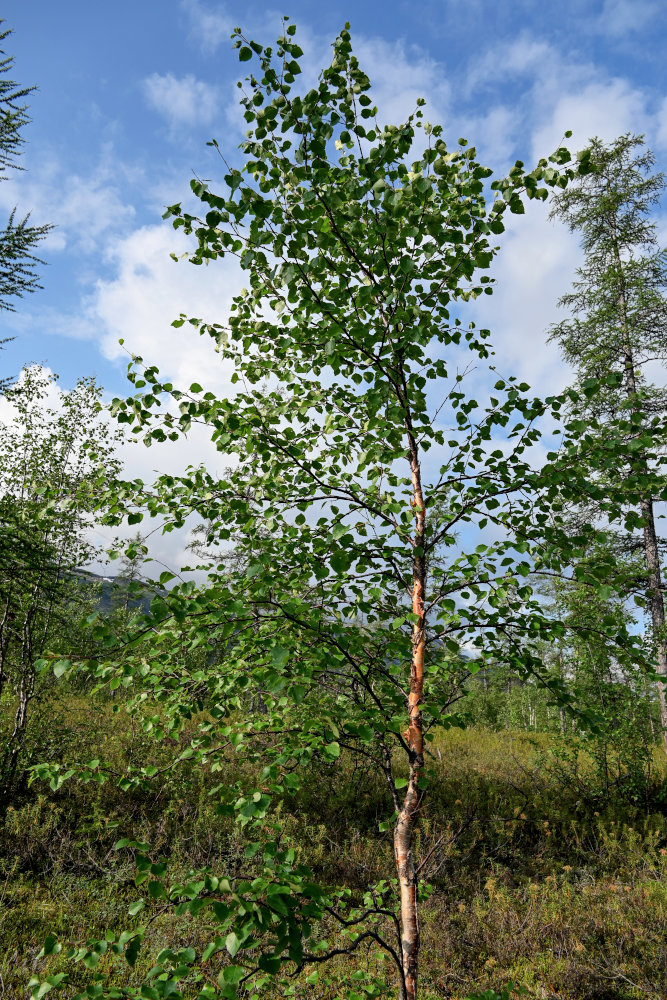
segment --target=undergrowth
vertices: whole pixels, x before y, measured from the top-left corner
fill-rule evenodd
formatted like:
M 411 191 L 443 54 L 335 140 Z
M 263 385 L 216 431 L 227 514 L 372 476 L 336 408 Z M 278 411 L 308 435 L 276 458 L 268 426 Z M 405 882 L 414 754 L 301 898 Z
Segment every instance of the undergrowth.
M 512 983 L 536 1000 L 658 1000 L 667 994 L 667 821 L 664 808 L 663 769 L 657 750 L 651 781 L 639 801 L 606 787 L 604 797 L 595 784 L 599 770 L 585 747 L 577 751 L 576 766 L 566 766 L 573 745 L 556 736 L 474 730 L 441 732 L 432 746 L 430 797 L 418 833 L 420 856 L 432 851 L 425 877 L 432 891 L 422 904 L 422 996 L 458 1000 Z M 128 906 L 139 896 L 132 859 L 113 845 L 124 835 L 144 840 L 167 862 L 172 880 L 208 865 L 219 875 L 233 873 L 244 861 L 241 833 L 216 813 L 207 789 L 215 782 L 202 770 L 169 770 L 150 791 L 126 793 L 110 782 L 100 786 L 68 784 L 55 793 L 39 783 L 23 790 L 0 818 L 0 998 L 25 998 L 31 974 L 65 970 L 63 957 L 37 958 L 48 933 L 72 942 L 126 926 Z M 385 790 L 377 778 L 343 759 L 334 765 L 321 764 L 302 789 L 284 804 L 281 816 L 285 833 L 320 881 L 360 890 L 393 874 L 392 840 L 377 825 L 392 811 Z M 49 742 L 64 757 L 75 745 L 81 760 L 93 754 L 119 770 L 149 754 L 158 767 L 174 757 L 173 745 L 155 745 L 126 714 L 80 696 L 60 712 Z M 113 980 L 119 984 L 150 968 L 152 954 L 161 947 L 205 946 L 207 931 L 187 916 L 176 918 L 155 908 L 147 944 L 134 969 L 117 967 Z M 318 983 L 306 982 L 310 969 L 291 981 L 291 996 L 334 1000 L 339 994 L 336 984 L 350 977 L 350 959 L 340 958 Z M 355 961 L 355 968 L 382 973 L 384 959 L 372 950 Z M 240 764 L 229 759 L 229 782 L 239 779 Z

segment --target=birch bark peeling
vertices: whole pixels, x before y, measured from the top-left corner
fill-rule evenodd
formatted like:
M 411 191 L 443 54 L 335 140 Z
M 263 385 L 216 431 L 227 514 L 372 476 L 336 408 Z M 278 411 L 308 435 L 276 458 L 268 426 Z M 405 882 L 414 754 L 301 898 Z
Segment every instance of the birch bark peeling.
M 641 500 L 641 512 L 644 523 L 643 529 L 645 558 L 648 574 L 648 596 L 655 647 L 658 672 L 662 677 L 667 677 L 667 644 L 665 634 L 665 613 L 660 561 L 652 500 Z M 667 755 L 667 703 L 665 682 L 661 681 L 658 684 L 659 701 L 663 743 Z
M 411 501 L 415 520 L 412 602 L 412 611 L 416 618 L 412 627 L 412 650 L 408 707 L 409 721 L 406 733 L 409 755 L 409 777 L 405 798 L 397 819 L 394 832 L 394 845 L 396 866 L 400 889 L 401 913 L 401 946 L 403 969 L 401 1000 L 417 1000 L 420 935 L 418 912 L 418 880 L 414 856 L 414 836 L 422 794 L 418 784 L 424 761 L 424 745 L 421 706 L 423 698 L 425 645 L 425 615 L 426 560 L 425 552 L 426 508 L 422 487 L 418 447 L 412 432 L 408 429 L 409 452 L 413 493 Z

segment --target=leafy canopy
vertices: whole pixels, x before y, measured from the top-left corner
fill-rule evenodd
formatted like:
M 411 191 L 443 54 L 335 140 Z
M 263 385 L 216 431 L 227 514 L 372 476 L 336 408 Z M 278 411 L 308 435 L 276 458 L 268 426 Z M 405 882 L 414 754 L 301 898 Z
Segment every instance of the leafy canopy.
M 619 438 L 611 430 L 604 443 L 574 420 L 541 471 L 530 457 L 544 419 L 557 422 L 566 397 L 536 400 L 514 379 L 498 378 L 488 400 L 467 393 L 461 368 L 490 358 L 489 331 L 463 325 L 459 312 L 466 301 L 492 289 L 488 273 L 507 214 L 589 168 L 586 153 L 573 166 L 564 147 L 529 171 L 518 161 L 505 179 L 495 181 L 463 139 L 450 150 L 439 127 L 425 123 L 421 106 L 401 125 L 381 125 L 346 27 L 335 41 L 331 63 L 306 94 L 296 88 L 301 52 L 289 22 L 274 51 L 235 33 L 240 60 L 255 67 L 240 88 L 248 130 L 241 169 L 226 164 L 220 184 L 192 181 L 200 215 L 173 204 L 166 215 L 196 241 L 190 260 L 198 266 L 232 254 L 249 279 L 224 323 L 188 320 L 233 368 L 234 393 L 225 399 L 196 383 L 184 392 L 136 359 L 129 374 L 140 394 L 114 403 L 118 417 L 149 443 L 187 434 L 194 422 L 206 424 L 220 452 L 237 460 L 222 478 L 209 468 L 115 488 L 115 517 L 160 516 L 169 531 L 194 516 L 207 525 L 207 584 L 179 583 L 159 595 L 121 663 L 110 642 L 109 659 L 96 665 L 101 681 L 136 689 L 136 710 L 159 705 L 144 723 L 159 736 L 176 733 L 196 715 L 196 733 L 177 759 L 194 759 L 222 778 L 214 790 L 222 815 L 234 816 L 248 834 L 248 874 L 202 872 L 170 885 L 163 865 L 137 840 L 118 845 L 135 850 L 146 894 L 132 912 L 169 904 L 213 926 L 208 948 L 158 955 L 149 992 L 115 991 L 100 977 L 95 996 L 174 996 L 178 980 L 199 975 L 200 997 L 232 997 L 282 970 L 298 970 L 369 941 L 392 957 L 400 978 L 396 879 L 359 892 L 318 884 L 291 848 L 279 820 L 280 800 L 294 793 L 316 764 L 333 766 L 348 753 L 385 776 L 390 802 L 381 830 L 391 829 L 409 794 L 425 795 L 429 774 L 407 731 L 409 697 L 414 691 L 415 635 L 427 646 L 419 723 L 428 738 L 435 726 L 458 722 L 454 707 L 468 673 L 499 649 L 516 671 L 540 674 L 539 641 L 563 634 L 564 623 L 549 617 L 528 581 L 535 568 L 558 570 L 589 543 L 591 530 L 572 540 L 560 526 L 559 513 L 566 494 L 591 489 L 587 469 L 615 461 Z M 95 966 L 95 948 L 124 950 L 132 964 L 146 932 L 143 925 L 73 954 Z M 615 619 L 597 623 L 601 641 L 621 656 L 634 656 L 632 640 Z M 225 780 L 226 754 L 242 755 L 259 777 L 229 788 Z M 156 769 L 149 765 L 123 776 L 124 787 L 150 781 Z M 86 779 L 106 780 L 105 766 L 96 760 L 79 771 Z M 610 518 L 621 516 L 614 492 L 599 497 Z M 425 584 L 420 614 L 411 600 L 417 575 Z M 58 785 L 64 776 L 46 765 L 38 772 Z M 223 555 L 231 544 L 238 555 L 235 573 Z M 211 985 L 207 962 L 216 962 L 217 986 Z

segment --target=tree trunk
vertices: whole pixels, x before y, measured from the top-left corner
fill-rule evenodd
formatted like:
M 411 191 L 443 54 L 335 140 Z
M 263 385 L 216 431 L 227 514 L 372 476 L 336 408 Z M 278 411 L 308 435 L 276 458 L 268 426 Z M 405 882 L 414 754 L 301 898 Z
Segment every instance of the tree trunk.
M 409 454 L 413 489 L 412 502 L 415 520 L 412 603 L 412 611 L 416 618 L 412 627 L 412 651 L 408 707 L 409 721 L 405 736 L 408 751 L 409 775 L 406 794 L 394 827 L 394 846 L 396 867 L 400 889 L 400 917 L 402 969 L 401 1000 L 417 1000 L 420 935 L 418 913 L 418 876 L 414 856 L 414 835 L 423 794 L 419 786 L 419 779 L 424 763 L 424 745 L 421 709 L 424 679 L 425 637 L 424 603 L 426 580 L 425 538 L 426 512 L 422 489 L 418 447 L 408 422 Z
M 18 702 L 15 714 L 13 730 L 7 744 L 8 754 L 4 777 L 5 783 L 5 793 L 9 790 L 15 779 L 21 752 L 24 744 L 28 722 L 28 710 L 35 693 L 36 673 L 34 663 L 37 654 L 34 648 L 32 634 L 33 619 L 36 611 L 38 588 L 34 587 L 31 602 L 22 624 L 21 650 L 17 650 L 17 668 L 20 672 L 17 682 L 17 694 Z
M 653 497 L 640 500 L 640 508 L 643 522 L 644 557 L 648 575 L 648 583 L 647 594 L 656 653 L 657 671 L 662 677 L 667 677 L 667 637 L 665 633 L 665 610 L 654 512 Z M 630 336 L 626 293 L 623 278 L 623 267 L 618 243 L 614 237 L 614 253 L 617 267 L 619 312 L 621 321 L 623 358 L 626 395 L 634 407 L 637 397 L 637 389 L 633 351 Z M 658 686 L 661 725 L 664 747 L 667 755 L 667 702 L 665 682 L 659 681 Z M 639 459 L 643 465 L 647 464 L 645 454 Z M 612 222 L 612 228 L 615 236 L 615 228 Z
M 648 574 L 648 597 L 656 654 L 658 674 L 667 678 L 667 645 L 665 633 L 665 611 L 655 521 L 652 500 L 642 500 L 641 505 L 642 517 L 644 521 L 644 546 L 645 558 Z M 658 688 L 662 734 L 666 755 L 667 753 L 667 703 L 665 682 L 659 681 Z
M 561 682 L 565 682 L 565 672 L 562 648 L 559 643 L 558 651 L 559 678 Z M 561 705 L 559 709 L 559 715 L 561 735 L 566 736 L 567 734 L 567 717 L 564 709 Z

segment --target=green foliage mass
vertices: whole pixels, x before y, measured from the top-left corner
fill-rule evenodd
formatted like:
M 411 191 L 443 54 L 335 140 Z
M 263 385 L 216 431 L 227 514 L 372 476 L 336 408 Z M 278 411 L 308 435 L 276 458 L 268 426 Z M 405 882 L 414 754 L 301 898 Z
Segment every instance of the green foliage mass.
M 223 559 L 208 562 L 206 586 L 179 583 L 159 594 L 121 652 L 116 632 L 99 623 L 100 656 L 87 666 L 102 686 L 132 689 L 134 710 L 159 740 L 192 734 L 167 767 L 193 763 L 218 775 L 212 790 L 219 816 L 243 830 L 247 868 L 208 865 L 177 882 L 136 830 L 118 844 L 134 852 L 143 894 L 129 912 L 141 922 L 73 950 L 71 957 L 91 970 L 87 996 L 176 997 L 183 979 L 196 984 L 200 1000 L 259 994 L 279 978 L 347 956 L 349 1000 L 397 989 L 403 1000 L 416 998 L 419 944 L 418 899 L 428 900 L 430 854 L 418 827 L 436 777 L 428 751 L 438 732 L 462 721 L 457 706 L 472 673 L 501 659 L 518 679 L 536 678 L 565 709 L 572 702 L 563 677 L 544 671 L 544 647 L 572 635 L 596 643 L 597 656 L 626 670 L 647 664 L 644 648 L 625 617 L 608 608 L 595 622 L 552 613 L 530 581 L 534 573 L 566 574 L 593 595 L 610 596 L 621 586 L 615 575 L 602 580 L 585 555 L 603 534 L 588 523 L 574 536 L 561 514 L 566 502 L 592 497 L 608 521 L 626 520 L 645 492 L 667 498 L 660 457 L 651 467 L 631 465 L 622 485 L 610 475 L 628 452 L 627 413 L 605 420 L 604 436 L 574 390 L 540 401 L 525 384 L 495 375 L 488 398 L 469 393 L 460 367 L 490 362 L 490 333 L 462 323 L 464 303 L 492 289 L 488 273 L 507 214 L 592 171 L 590 156 L 560 148 L 529 171 L 518 161 L 505 179 L 494 180 L 464 139 L 451 148 L 418 108 L 402 125 L 381 124 L 346 26 L 334 43 L 332 60 L 305 94 L 296 87 L 301 54 L 290 23 L 273 51 L 234 32 L 241 61 L 254 67 L 240 89 L 248 130 L 240 169 L 226 164 L 220 185 L 193 181 L 199 217 L 174 204 L 166 214 L 195 241 L 190 260 L 196 267 L 231 254 L 248 277 L 225 322 L 188 321 L 200 334 L 210 336 L 233 374 L 234 395 L 222 399 L 195 382 L 186 392 L 136 358 L 130 373 L 139 395 L 114 403 L 117 417 L 148 443 L 186 435 L 194 422 L 206 425 L 219 451 L 238 460 L 222 478 L 203 467 L 153 483 L 115 483 L 104 499 L 116 520 L 160 516 L 170 530 L 193 516 L 206 524 L 208 547 L 235 545 L 237 569 Z M 320 879 L 284 817 L 291 802 L 328 766 L 335 772 L 349 756 L 384 785 L 383 810 L 373 821 L 394 837 L 395 871 L 374 872 L 354 892 L 342 879 Z M 56 791 L 67 781 L 116 782 L 131 795 L 149 787 L 162 772 L 150 760 L 133 762 L 120 773 L 98 754 L 77 763 L 44 762 L 34 772 Z M 157 948 L 143 913 L 153 908 L 192 920 L 192 935 L 179 950 Z M 135 967 L 146 948 L 155 962 L 143 980 L 127 990 L 96 968 L 111 952 Z M 561 440 L 538 469 L 533 454 L 546 428 Z M 657 451 L 665 428 L 642 422 L 641 445 Z M 371 945 L 387 962 L 367 973 L 360 958 Z M 64 979 L 34 985 L 34 996 L 68 983 Z M 240 776 L 228 766 L 230 754 L 244 767 Z M 584 396 L 601 389 L 589 379 Z
M 0 425 L 0 701 L 2 712 L 14 720 L 0 748 L 0 805 L 8 802 L 26 776 L 25 746 L 32 745 L 32 763 L 38 748 L 29 736 L 31 715 L 55 680 L 48 666 L 64 655 L 88 656 L 95 648 L 87 619 L 95 610 L 98 597 L 77 571 L 97 554 L 88 534 L 97 500 L 94 489 L 102 468 L 106 475 L 117 475 L 119 468 L 114 452 L 114 437 L 103 417 L 99 389 L 93 379 L 82 379 L 71 392 L 59 392 L 54 376 L 35 365 L 24 370 L 19 381 L 6 392 L 7 417 Z M 48 652 L 52 660 L 41 660 Z
M 399 126 L 382 123 L 345 27 L 335 41 L 331 63 L 304 94 L 297 85 L 302 53 L 288 20 L 274 50 L 234 33 L 240 61 L 253 66 L 240 91 L 248 129 L 240 169 L 225 162 L 221 179 L 191 184 L 200 215 L 173 204 L 165 214 L 194 241 L 189 263 L 198 266 L 232 255 L 248 279 L 225 322 L 190 318 L 193 332 L 210 337 L 232 373 L 233 394 L 221 398 L 200 384 L 176 388 L 136 357 L 129 370 L 137 395 L 114 403 L 115 415 L 147 444 L 180 438 L 199 422 L 234 465 L 221 476 L 202 466 L 146 484 L 110 479 L 108 445 L 85 421 L 57 420 L 50 435 L 40 429 L 21 497 L 6 484 L 2 502 L 20 506 L 32 528 L 46 526 L 41 567 L 48 573 L 58 551 L 69 570 L 82 561 L 81 528 L 94 505 L 113 523 L 160 516 L 167 532 L 193 518 L 205 526 L 203 587 L 164 572 L 153 588 L 149 612 L 135 613 L 142 539 L 128 547 L 118 609 L 112 619 L 90 616 L 93 657 L 47 631 L 21 668 L 18 701 L 41 670 L 86 693 L 105 719 L 130 719 L 132 742 L 124 750 L 115 728 L 61 747 L 31 769 L 34 783 L 49 792 L 6 811 L 7 837 L 34 814 L 41 834 L 23 838 L 33 869 L 60 856 L 44 847 L 66 825 L 68 850 L 87 852 L 96 879 L 125 878 L 102 893 L 109 911 L 84 920 L 75 945 L 62 946 L 60 911 L 39 957 L 47 968 L 29 983 L 34 1000 L 61 989 L 83 998 L 216 1000 L 280 995 L 415 1000 L 420 953 L 423 996 L 456 992 L 494 1000 L 493 983 L 534 986 L 537 968 L 550 989 L 600 989 L 606 974 L 576 972 L 574 957 L 597 932 L 595 910 L 617 891 L 597 866 L 593 883 L 569 861 L 591 856 L 583 835 L 615 841 L 597 799 L 613 794 L 618 817 L 643 817 L 642 837 L 623 833 L 623 849 L 635 849 L 630 896 L 605 924 L 624 928 L 650 882 L 663 873 L 660 851 L 664 829 L 651 749 L 652 702 L 641 686 L 652 660 L 624 604 L 628 572 L 607 550 L 609 523 L 635 530 L 645 498 L 666 499 L 663 423 L 645 410 L 641 395 L 608 413 L 588 404 L 614 394 L 625 372 L 588 371 L 578 388 L 543 400 L 492 367 L 491 334 L 461 320 L 467 302 L 492 290 L 489 272 L 507 216 L 552 189 L 581 191 L 599 167 L 589 149 L 573 160 L 563 146 L 528 171 L 520 161 L 498 181 L 462 138 L 452 149 L 421 108 Z M 540 690 L 544 717 L 566 731 L 521 748 L 518 781 L 464 755 L 515 751 L 508 737 L 452 734 L 473 715 L 482 683 L 501 668 L 511 689 Z M 562 899 L 576 914 L 561 936 L 568 962 L 545 958 Z M 469 392 L 464 373 L 470 362 L 489 367 L 490 393 Z M 637 949 L 629 947 L 612 974 L 636 976 Z M 599 520 L 572 525 L 567 512 L 584 500 Z M 639 989 L 657 997 L 659 976 L 650 960 Z M 15 439 L 4 447 L 7 484 L 20 449 Z M 80 399 L 99 411 L 94 386 L 86 385 Z M 649 926 L 640 946 L 655 950 L 655 927 Z M 61 450 L 82 459 L 71 474 Z M 653 907 L 661 919 L 665 895 L 656 890 Z M 539 468 L 535 451 L 547 440 L 546 461 Z M 488 930 L 505 943 L 493 952 Z M 536 581 L 557 580 L 546 595 Z

